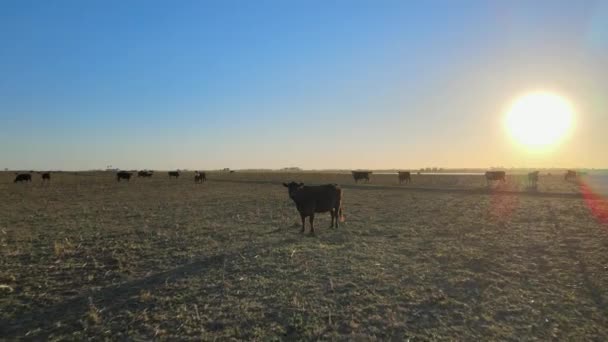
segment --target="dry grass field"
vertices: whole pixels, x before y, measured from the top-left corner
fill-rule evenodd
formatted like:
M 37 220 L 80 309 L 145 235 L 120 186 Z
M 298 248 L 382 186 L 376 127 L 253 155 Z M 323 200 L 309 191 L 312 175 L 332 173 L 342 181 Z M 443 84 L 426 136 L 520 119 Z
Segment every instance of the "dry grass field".
M 527 191 L 524 176 L 510 176 L 501 191 L 488 190 L 482 176 L 413 175 L 412 185 L 398 185 L 395 175 L 373 175 L 371 184 L 355 185 L 349 174 L 209 173 L 207 183 L 196 186 L 190 173 L 175 181 L 162 172 L 150 178 L 117 183 L 112 173 L 54 173 L 51 185 L 42 185 L 38 174 L 30 184 L 12 184 L 13 173 L 0 173 L 0 337 L 60 340 L 106 339 L 159 340 L 398 340 L 608 340 L 608 228 L 592 216 L 588 203 L 579 196 L 577 184 L 565 182 L 561 176 L 542 176 L 537 192 Z M 288 180 L 316 183 L 343 184 L 346 221 L 339 229 L 329 229 L 330 214 L 318 215 L 316 236 L 299 233 L 299 214 L 279 182 Z

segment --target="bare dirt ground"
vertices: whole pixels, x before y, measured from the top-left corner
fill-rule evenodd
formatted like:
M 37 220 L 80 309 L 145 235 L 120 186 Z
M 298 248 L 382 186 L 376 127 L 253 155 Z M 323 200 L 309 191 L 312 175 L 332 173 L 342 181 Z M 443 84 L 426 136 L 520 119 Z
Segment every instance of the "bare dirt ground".
M 264 173 L 208 174 L 209 182 L 196 186 L 190 173 L 175 181 L 162 172 L 151 178 L 117 183 L 112 173 L 54 173 L 51 185 L 42 185 L 38 174 L 31 184 L 12 184 L 13 173 L 0 173 L 0 336 L 9 339 L 148 339 L 329 340 L 608 340 L 608 228 L 593 217 L 589 199 L 580 198 L 578 184 L 564 182 L 561 176 L 541 177 L 538 192 L 527 192 L 524 177 L 513 176 L 498 190 L 488 190 L 481 176 L 413 176 L 413 185 L 396 185 L 396 176 L 372 175 L 372 184 L 355 186 L 349 175 Z M 318 215 L 316 236 L 300 235 L 298 213 L 279 182 L 288 180 L 343 184 L 346 221 L 339 229 L 329 229 L 329 214 Z M 499 191 L 523 191 L 518 196 Z

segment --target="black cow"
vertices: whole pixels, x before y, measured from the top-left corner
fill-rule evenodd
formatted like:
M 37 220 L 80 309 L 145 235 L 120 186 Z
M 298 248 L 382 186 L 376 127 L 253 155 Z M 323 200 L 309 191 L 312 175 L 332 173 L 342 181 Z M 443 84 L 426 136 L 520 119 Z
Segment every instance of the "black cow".
M 153 173 L 152 171 L 140 171 L 137 173 L 138 177 L 142 177 L 147 178 L 152 177 Z
M 356 183 L 358 183 L 359 180 L 364 180 L 367 182 L 365 183 L 369 182 L 370 178 L 370 175 L 373 173 L 370 171 L 352 171 L 352 175 Z
M 566 181 L 571 180 L 576 180 L 577 178 L 577 172 L 572 170 L 567 170 L 566 174 L 565 174 L 564 178 Z
M 401 184 L 402 183 L 405 181 L 406 185 L 407 183 L 411 183 L 411 173 L 408 171 L 399 171 L 398 174 L 399 183 Z
M 335 184 L 331 184 L 316 186 L 306 186 L 302 183 L 291 182 L 282 184 L 288 188 L 289 197 L 294 201 L 301 217 L 302 225 L 301 233 L 305 231 L 305 218 L 309 217 L 311 235 L 314 234 L 314 217 L 315 213 L 319 213 L 330 212 L 331 216 L 331 224 L 330 228 L 334 227 L 338 228 L 338 221 L 344 222 L 341 205 L 342 199 L 342 189 Z
M 50 182 L 51 178 L 50 172 L 44 172 L 46 173 L 42 173 L 42 180 L 43 182 L 47 181 Z
M 117 173 L 117 182 L 120 182 L 121 179 L 126 179 L 124 180 L 130 181 L 131 175 L 133 175 L 129 172 L 123 171 L 121 171 Z
M 14 183 L 28 181 L 26 182 L 31 182 L 32 179 L 30 174 L 17 174 L 15 179 L 14 182 Z
M 175 177 L 177 179 L 180 175 L 179 171 L 169 171 L 168 174 L 170 178 L 173 177 Z
M 206 181 L 206 174 L 207 173 L 203 172 L 196 171 L 195 173 L 195 177 L 194 179 L 195 183 L 202 183 Z
M 485 177 L 488 184 L 489 185 L 491 181 L 498 181 L 505 182 L 506 180 L 506 173 L 503 171 L 488 171 L 485 173 Z
M 536 187 L 539 179 L 539 171 L 533 171 L 535 172 L 528 173 L 528 183 L 530 187 Z

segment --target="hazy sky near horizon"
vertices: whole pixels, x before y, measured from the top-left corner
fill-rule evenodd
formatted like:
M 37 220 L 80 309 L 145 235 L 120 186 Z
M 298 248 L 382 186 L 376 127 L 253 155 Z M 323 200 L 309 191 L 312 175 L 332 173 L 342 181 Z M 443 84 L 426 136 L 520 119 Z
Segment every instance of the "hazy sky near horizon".
M 342 0 L 278 1 L 8 1 L 0 2 L 0 169 L 89 169 L 106 167 L 163 169 L 272 168 L 295 166 L 306 168 L 388 168 L 513 166 L 518 167 L 608 167 L 608 1 L 350 1 Z M 550 151 L 531 153 L 513 143 L 502 124 L 506 107 L 518 96 L 537 90 L 553 91 L 569 99 L 575 108 L 575 125 L 565 140 Z

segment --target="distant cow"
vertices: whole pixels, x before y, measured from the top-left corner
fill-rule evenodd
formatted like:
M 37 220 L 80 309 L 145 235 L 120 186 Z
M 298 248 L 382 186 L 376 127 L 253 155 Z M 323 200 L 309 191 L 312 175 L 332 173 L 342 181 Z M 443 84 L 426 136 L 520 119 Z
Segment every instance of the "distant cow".
M 506 180 L 506 173 L 503 171 L 488 171 L 485 173 L 485 177 L 488 184 L 488 186 L 491 181 L 498 181 L 505 182 Z
M 195 183 L 202 183 L 206 181 L 206 173 L 204 172 L 200 172 L 196 171 L 195 173 L 195 177 L 194 179 Z
M 314 214 L 319 213 L 330 212 L 331 216 L 331 224 L 330 228 L 334 227 L 338 228 L 338 221 L 344 222 L 341 205 L 342 199 L 342 190 L 335 184 L 331 184 L 316 186 L 306 186 L 302 183 L 292 182 L 288 184 L 283 182 L 284 186 L 288 188 L 289 197 L 293 200 L 301 217 L 302 227 L 301 232 L 305 232 L 305 218 L 309 217 L 311 235 L 314 234 Z
M 47 181 L 50 182 L 51 178 L 50 172 L 44 172 L 46 173 L 42 173 L 42 180 L 43 182 Z
M 370 175 L 373 173 L 370 171 L 352 171 L 352 175 L 356 183 L 358 183 L 359 180 L 364 180 L 367 182 L 365 183 L 369 182 L 370 178 Z
M 140 171 L 137 173 L 138 177 L 142 177 L 147 178 L 152 177 L 153 173 L 154 172 L 148 171 Z
M 180 175 L 179 171 L 169 171 L 168 173 L 169 177 L 175 177 L 177 179 Z
M 398 176 L 399 182 L 400 184 L 404 182 L 407 184 L 407 183 L 411 183 L 411 173 L 408 171 L 400 171 L 398 172 Z
M 14 182 L 14 183 L 28 181 L 26 182 L 31 182 L 31 175 L 29 174 L 17 174 L 15 179 Z
M 539 171 L 533 171 L 535 172 L 528 173 L 528 182 L 529 186 L 534 187 L 536 187 L 539 177 Z
M 577 176 L 577 172 L 572 170 L 567 170 L 567 171 L 564 177 L 565 180 L 576 180 Z
M 124 180 L 130 181 L 131 175 L 133 175 L 129 172 L 123 171 L 121 171 L 117 173 L 117 182 L 120 182 L 121 179 L 126 179 Z

